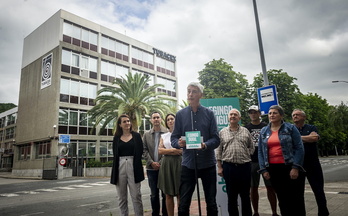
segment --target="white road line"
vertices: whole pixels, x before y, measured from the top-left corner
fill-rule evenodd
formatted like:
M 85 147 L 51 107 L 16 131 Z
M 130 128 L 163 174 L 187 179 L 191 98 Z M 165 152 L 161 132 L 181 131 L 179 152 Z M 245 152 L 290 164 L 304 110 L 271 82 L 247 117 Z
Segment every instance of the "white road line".
M 112 202 L 110 201 L 103 201 L 105 202 L 101 202 L 93 203 L 85 204 L 77 206 L 78 207 L 83 207 L 88 206 L 101 204 L 106 203 Z
M 28 214 L 22 215 L 19 216 L 28 216 L 35 215 L 44 214 L 44 212 L 37 212 L 35 213 Z
M 0 194 L 0 197 L 13 197 L 20 196 L 18 194 L 10 193 L 6 194 Z
M 88 185 L 99 186 L 104 186 L 105 184 L 96 183 L 92 183 Z
M 55 192 L 60 190 L 50 189 L 37 189 L 36 191 L 50 192 Z
M 73 187 L 80 188 L 89 188 L 93 186 L 85 185 L 73 185 Z
M 77 188 L 67 187 L 55 187 L 54 189 L 66 190 L 70 190 L 75 189 Z

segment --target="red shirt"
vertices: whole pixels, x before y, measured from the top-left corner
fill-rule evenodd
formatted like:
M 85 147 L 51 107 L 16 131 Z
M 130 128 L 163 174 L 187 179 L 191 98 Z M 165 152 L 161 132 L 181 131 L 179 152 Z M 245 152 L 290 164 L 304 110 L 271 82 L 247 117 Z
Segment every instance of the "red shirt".
M 272 133 L 268 140 L 268 149 L 269 163 L 272 164 L 276 164 L 285 163 L 281 148 L 280 141 L 278 135 L 278 131 L 272 131 Z

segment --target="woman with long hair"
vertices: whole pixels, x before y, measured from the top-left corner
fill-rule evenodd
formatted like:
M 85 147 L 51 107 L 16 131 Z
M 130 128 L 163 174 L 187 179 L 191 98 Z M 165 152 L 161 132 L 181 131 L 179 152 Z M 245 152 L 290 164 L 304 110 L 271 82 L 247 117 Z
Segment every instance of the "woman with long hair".
M 306 215 L 304 196 L 304 188 L 305 180 L 303 171 L 304 149 L 300 133 L 294 125 L 283 121 L 284 111 L 282 107 L 277 105 L 274 105 L 270 107 L 268 115 L 269 120 L 269 124 L 261 129 L 259 140 L 258 157 L 259 158 L 260 172 L 266 180 L 270 180 L 278 198 L 280 211 L 282 216 L 302 216 Z
M 140 134 L 132 130 L 132 126 L 128 115 L 123 114 L 119 116 L 117 123 L 117 127 L 113 142 L 113 150 L 114 158 L 110 184 L 116 185 L 116 190 L 117 190 L 120 213 L 123 216 L 128 216 L 129 213 L 128 208 L 128 196 L 127 187 L 129 191 L 133 204 L 134 211 L 136 216 L 143 216 L 143 207 L 141 195 L 141 183 L 144 179 L 144 173 L 142 164 L 143 144 L 142 139 Z
M 179 192 L 180 180 L 182 153 L 182 149 L 172 148 L 170 139 L 172 132 L 174 128 L 175 116 L 174 114 L 168 114 L 165 118 L 165 124 L 169 131 L 169 132 L 161 135 L 160 143 L 158 150 L 159 154 L 164 155 L 161 162 L 161 166 L 159 171 L 158 184 L 158 188 L 163 191 L 166 196 L 166 205 L 168 216 L 174 216 L 174 197 L 177 196 L 177 203 L 179 203 Z

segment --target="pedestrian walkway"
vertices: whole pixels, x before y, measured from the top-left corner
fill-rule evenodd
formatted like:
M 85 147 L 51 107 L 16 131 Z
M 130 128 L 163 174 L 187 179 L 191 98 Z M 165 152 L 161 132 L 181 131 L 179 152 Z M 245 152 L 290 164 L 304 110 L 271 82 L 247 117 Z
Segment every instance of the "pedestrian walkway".
M 330 212 L 330 215 L 335 216 L 348 216 L 348 182 L 335 182 L 331 183 L 325 183 L 325 191 L 327 200 L 328 208 Z M 306 184 L 305 192 L 305 196 L 306 208 L 307 216 L 316 216 L 318 215 L 317 211 L 317 207 L 314 195 L 309 185 Z M 261 186 L 259 189 L 260 200 L 259 201 L 259 212 L 260 216 L 271 216 L 272 214 L 267 197 L 267 192 L 265 187 Z M 193 199 L 190 210 L 190 216 L 199 216 L 198 204 L 197 199 Z M 203 216 L 206 216 L 206 207 L 205 203 L 204 198 L 201 198 L 201 211 Z M 144 213 L 145 216 L 151 216 L 151 212 L 150 210 Z M 280 215 L 279 207 L 278 209 L 278 214 Z M 177 211 L 174 212 L 177 214 Z

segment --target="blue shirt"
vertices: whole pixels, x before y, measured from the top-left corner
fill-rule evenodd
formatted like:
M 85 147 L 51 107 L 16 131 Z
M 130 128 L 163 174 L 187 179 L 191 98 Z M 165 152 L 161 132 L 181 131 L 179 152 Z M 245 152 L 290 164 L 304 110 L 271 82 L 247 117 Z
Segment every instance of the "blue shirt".
M 171 136 L 171 141 L 172 147 L 176 148 L 180 148 L 178 141 L 181 136 L 185 136 L 185 132 L 190 131 L 199 131 L 203 137 L 203 141 L 206 145 L 206 149 L 203 150 L 183 149 L 182 165 L 190 169 L 195 169 L 194 156 L 195 150 L 197 154 L 197 168 L 202 169 L 214 166 L 216 165 L 216 160 L 215 156 L 214 149 L 218 147 L 220 143 L 216 121 L 215 117 L 212 111 L 209 109 L 200 105 L 198 108 L 197 112 L 193 112 L 192 108 L 189 106 L 184 108 L 177 112 L 175 120 L 174 130 Z

